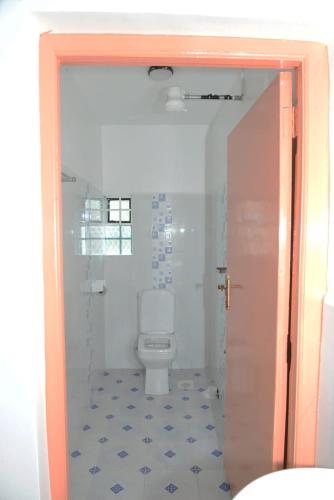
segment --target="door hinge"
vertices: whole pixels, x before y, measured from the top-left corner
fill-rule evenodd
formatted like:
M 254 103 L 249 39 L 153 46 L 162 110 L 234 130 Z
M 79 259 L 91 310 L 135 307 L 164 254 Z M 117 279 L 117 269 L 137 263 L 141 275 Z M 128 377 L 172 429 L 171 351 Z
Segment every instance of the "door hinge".
M 298 137 L 297 136 L 297 108 L 296 106 L 292 106 L 292 138 Z
M 287 363 L 289 367 L 291 363 L 292 350 L 292 347 L 290 333 L 287 337 Z

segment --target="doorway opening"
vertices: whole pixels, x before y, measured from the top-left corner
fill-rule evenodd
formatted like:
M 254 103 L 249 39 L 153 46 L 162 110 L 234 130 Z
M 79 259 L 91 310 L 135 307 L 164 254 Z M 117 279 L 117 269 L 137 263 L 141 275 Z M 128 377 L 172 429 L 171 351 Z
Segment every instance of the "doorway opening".
M 213 498 L 229 494 L 230 485 L 223 469 L 223 444 L 226 359 L 226 294 L 219 290 L 225 278 L 224 267 L 233 265 L 227 258 L 228 137 L 278 75 L 276 70 L 175 67 L 161 80 L 152 79 L 152 70 L 148 67 L 64 65 L 61 69 L 62 196 L 64 290 L 70 490 L 70 499 L 88 498 L 98 491 L 100 495 L 123 490 L 131 498 L 153 498 L 177 488 L 185 497 L 204 498 L 209 488 Z M 203 98 L 183 100 L 181 111 L 168 96 L 177 89 Z M 261 119 L 267 128 L 273 119 L 270 109 Z M 259 214 L 249 207 L 244 214 L 250 217 Z M 245 168 L 237 182 L 247 183 Z M 264 252 L 262 267 L 267 258 L 273 267 L 274 260 Z M 238 308 L 238 295 L 233 294 L 233 309 Z M 248 193 L 253 203 L 264 201 Z M 239 460 L 244 466 L 242 452 L 239 448 Z M 259 175 L 254 164 L 252 177 Z M 243 279 L 243 296 L 248 291 Z M 267 234 L 259 245 L 266 245 Z M 162 344 L 173 340 L 173 346 Z M 246 149 L 247 142 L 238 145 Z
M 87 88 L 82 88 L 75 90 L 62 111 L 67 114 L 67 121 L 70 126 L 68 135 L 62 128 L 62 158 L 53 174 L 54 183 L 60 188 L 60 171 L 63 170 L 63 229 L 64 249 L 60 252 L 61 260 L 57 262 L 57 276 L 62 273 L 62 260 L 64 264 L 65 318 L 65 332 L 62 342 L 66 341 L 66 349 L 60 344 L 57 351 L 62 360 L 64 370 L 65 350 L 67 357 L 67 369 L 71 376 L 67 378 L 68 410 L 64 398 L 61 402 L 60 413 L 64 417 L 71 416 L 68 427 L 69 439 L 63 434 L 64 440 L 58 446 L 58 454 L 51 454 L 52 440 L 57 436 L 49 430 L 50 469 L 53 463 L 66 463 L 66 446 L 68 441 L 71 447 L 70 463 L 73 459 L 73 467 L 79 469 L 79 462 L 88 455 L 80 449 L 75 440 L 79 434 L 87 436 L 102 416 L 99 409 L 108 410 L 103 417 L 103 428 L 111 433 L 112 422 L 116 422 L 115 416 L 111 411 L 111 407 L 120 409 L 121 418 L 118 422 L 119 430 L 113 429 L 113 439 L 105 433 L 96 439 L 93 432 L 89 434 L 94 441 L 94 445 L 87 439 L 87 444 L 82 449 L 88 451 L 97 450 L 106 465 L 113 455 L 114 472 L 122 468 L 118 465 L 114 467 L 114 459 L 121 463 L 129 462 L 124 468 L 127 474 L 138 465 L 135 457 L 137 453 L 130 453 L 125 449 L 104 451 L 109 447 L 114 445 L 116 436 L 126 435 L 134 429 L 134 425 L 127 423 L 120 427 L 121 420 L 132 417 L 125 412 L 138 411 L 139 416 L 151 416 L 150 420 L 154 420 L 153 412 L 146 415 L 146 407 L 140 408 L 143 401 L 147 404 L 154 404 L 157 398 L 148 394 L 146 400 L 144 396 L 144 385 L 133 385 L 128 371 L 123 378 L 112 370 L 123 369 L 131 370 L 131 376 L 141 378 L 144 374 L 137 370 L 141 364 L 134 366 L 130 364 L 138 360 L 136 353 L 133 349 L 133 341 L 140 332 L 140 320 L 133 311 L 141 311 L 141 300 L 137 301 L 138 292 L 145 289 L 164 290 L 169 289 L 176 296 L 175 319 L 176 341 L 180 339 L 174 364 L 180 370 L 187 369 L 191 372 L 179 373 L 174 381 L 172 375 L 170 385 L 182 399 L 182 405 L 187 403 L 185 387 L 195 387 L 191 391 L 192 396 L 196 395 L 200 399 L 205 393 L 212 396 L 217 392 L 224 397 L 224 376 L 222 372 L 224 348 L 224 335 L 221 335 L 223 322 L 222 297 L 215 287 L 222 284 L 219 270 L 225 267 L 224 256 L 224 240 L 222 227 L 224 219 L 219 217 L 224 211 L 224 189 L 219 184 L 219 179 L 214 174 L 222 156 L 220 130 L 215 130 L 209 139 L 212 143 L 212 150 L 217 149 L 218 154 L 204 163 L 203 145 L 208 127 L 208 123 L 181 123 L 187 117 L 191 117 L 191 112 L 177 114 L 181 118 L 175 118 L 175 114 L 160 110 L 159 94 L 153 107 L 157 115 L 170 117 L 171 123 L 159 123 L 158 127 L 165 128 L 163 134 L 156 135 L 151 123 L 141 124 L 139 128 L 146 128 L 146 137 L 138 130 L 133 134 L 134 123 L 99 123 L 98 101 L 94 95 L 91 106 L 87 97 Z M 182 481 L 189 482 L 188 488 L 196 488 L 195 498 L 206 490 L 205 482 L 214 477 L 221 468 L 202 467 L 198 464 L 190 464 L 197 469 L 190 472 L 195 479 L 185 481 L 185 474 L 180 478 L 165 477 L 163 481 L 168 480 L 163 493 L 169 494 L 186 487 L 182 485 Z M 210 95 L 208 94 L 242 95 L 239 85 L 242 80 L 241 73 L 247 72 L 251 82 L 251 72 L 259 76 L 261 71 L 266 73 L 267 84 L 277 71 L 274 64 L 272 70 L 259 70 L 249 69 L 241 71 L 235 63 L 235 69 L 219 68 L 203 68 L 202 72 L 218 71 L 234 74 L 235 79 L 229 90 L 216 90 L 190 89 L 189 93 Z M 220 409 L 220 399 L 214 399 L 208 404 L 204 403 L 199 406 L 202 412 L 209 411 L 213 419 L 205 427 L 207 433 L 212 432 L 217 440 L 217 448 L 211 451 L 209 460 L 219 461 L 222 452 L 219 446 L 219 432 L 222 427 L 215 425 Z M 151 186 L 159 178 L 158 169 L 161 159 L 166 159 L 167 155 L 168 165 L 177 165 L 174 180 L 171 174 L 164 185 Z M 61 68 L 55 65 L 56 73 L 60 70 L 64 79 L 66 75 L 78 84 L 75 72 L 85 71 L 85 66 L 71 66 L 65 56 L 61 61 L 66 65 Z M 162 446 L 158 452 L 160 459 L 155 460 L 157 465 L 163 454 L 170 465 L 176 458 L 186 464 L 189 457 L 183 456 L 184 447 L 177 453 L 172 449 L 165 450 Z M 115 394 L 127 379 L 129 396 L 134 397 L 139 393 L 137 405 L 130 400 L 124 409 L 119 399 L 128 399 L 128 394 Z M 161 411 L 159 424 L 160 428 L 166 412 L 171 411 L 177 416 L 176 408 L 179 402 L 172 400 L 163 405 L 163 410 L 157 408 L 157 416 Z M 88 469 L 88 477 L 96 479 L 103 476 L 103 469 L 97 458 Z M 138 490 L 151 482 L 148 476 L 155 469 L 147 465 L 141 465 L 143 480 L 138 482 Z M 113 494 L 125 493 L 126 488 L 120 477 L 107 487 Z M 122 265 L 127 272 L 132 265 L 130 276 L 130 290 L 122 291 L 124 283 L 120 277 Z M 81 345 L 83 339 L 75 332 L 80 323 L 80 307 L 84 307 L 86 322 L 78 329 L 85 332 L 85 346 Z M 146 270 L 142 256 L 149 257 L 146 277 L 142 279 L 143 286 L 138 287 L 137 277 L 138 267 L 142 267 L 141 272 Z M 158 443 L 164 433 L 179 432 L 175 422 L 168 423 L 158 433 Z M 58 479 L 53 484 L 64 493 L 66 485 L 66 474 L 59 476 L 64 469 L 58 469 Z M 117 67 L 114 60 L 108 69 L 114 71 L 118 69 L 123 71 L 139 69 L 142 73 L 146 69 L 142 59 L 138 68 Z M 85 401 L 85 408 L 89 412 L 92 422 L 83 423 L 79 417 L 82 401 Z M 220 475 L 221 483 L 215 486 L 217 494 L 225 494 L 229 488 L 228 481 Z M 60 300 L 58 309 L 53 306 L 53 313 L 58 326 L 62 331 L 62 308 Z M 216 308 L 216 321 L 212 323 L 213 315 L 209 312 L 213 301 L 209 294 L 215 292 L 216 304 L 220 304 L 220 310 Z M 214 235 L 216 239 L 216 255 L 220 256 L 221 260 L 217 258 L 212 273 L 212 259 L 208 256 L 215 250 L 210 244 Z M 178 60 L 177 70 L 194 71 L 201 71 L 197 60 L 195 69 L 191 67 L 190 58 L 185 68 Z M 197 102 L 187 101 L 190 110 L 194 110 L 196 105 L 222 104 L 210 99 L 206 102 Z M 195 446 L 197 441 L 201 441 L 194 436 L 178 436 L 173 446 L 179 445 L 179 439 L 192 439 L 187 444 Z M 192 142 L 188 151 L 184 150 L 187 144 L 187 132 L 180 130 L 194 127 L 188 139 L 192 139 L 197 136 L 197 140 Z M 153 438 L 144 432 L 142 443 L 143 449 L 154 442 Z M 108 303 L 108 291 L 112 295 L 112 289 L 115 293 L 114 300 L 118 307 L 112 309 Z M 200 412 L 193 415 L 189 412 L 182 417 L 185 421 L 194 419 L 201 420 Z M 111 333 L 113 321 L 118 317 L 129 320 L 128 326 L 124 320 Z M 243 107 L 245 100 L 232 101 L 224 103 L 224 110 L 228 105 Z M 124 118 L 126 107 L 126 99 L 118 101 L 120 113 Z M 55 431 L 55 418 L 48 405 L 49 419 L 48 423 Z M 80 284 L 76 298 L 71 297 L 71 287 Z M 45 149 L 50 153 L 56 146 L 52 138 Z M 203 187 L 208 186 L 211 182 L 213 187 L 212 199 Z M 105 71 L 108 66 L 89 66 L 98 72 Z M 145 166 L 141 176 L 135 178 L 138 172 L 136 165 Z M 53 367 L 47 364 L 47 368 L 59 372 L 59 364 L 54 363 Z M 113 366 L 99 366 L 99 359 L 103 364 L 108 358 L 108 365 L 112 359 Z M 61 381 L 60 392 L 65 393 L 65 376 Z M 124 183 L 124 178 L 133 182 L 133 186 L 139 186 L 139 190 Z M 118 263 L 110 266 L 107 280 L 104 266 L 108 267 L 113 261 Z M 66 98 L 66 90 L 62 84 L 62 103 Z M 58 233 L 57 246 L 59 252 L 62 240 Z M 285 69 L 290 71 L 299 66 L 295 63 Z M 213 444 L 207 435 L 201 442 Z M 57 289 L 57 298 L 62 300 L 62 290 Z M 149 156 L 144 149 L 145 143 L 150 145 Z M 140 111 L 147 117 L 148 105 Z M 214 331 L 210 344 L 207 332 Z M 116 333 L 120 336 L 113 344 L 111 340 Z M 140 256 L 140 252 L 144 252 L 136 264 L 130 263 Z M 130 331 L 135 334 L 130 343 L 128 335 Z M 99 148 L 91 142 L 92 136 L 99 144 Z M 204 384 L 197 384 L 196 380 L 203 377 Z M 66 429 L 66 423 L 61 419 L 60 427 Z M 106 350 L 103 346 L 103 340 L 110 343 Z M 100 142 L 96 127 L 102 130 Z M 81 147 L 74 148 L 76 141 L 81 141 Z M 212 172 L 206 171 L 205 165 L 211 165 Z M 135 144 L 137 156 L 131 148 L 130 144 Z M 136 109 L 137 98 L 132 104 L 131 109 Z M 101 112 L 108 115 L 107 104 Z M 114 380 L 116 385 L 108 384 L 105 380 Z M 180 127 L 175 131 L 167 130 L 168 127 Z M 173 159 L 172 146 L 178 151 Z M 77 107 L 71 118 L 71 106 Z M 182 318 L 192 322 L 182 325 Z M 66 332 L 73 332 L 73 338 L 66 336 Z M 52 265 L 52 252 L 47 254 Z M 160 176 L 168 172 L 166 165 Z M 46 240 L 49 245 L 51 237 L 46 234 Z M 194 265 L 186 269 L 192 258 Z M 145 243 L 142 237 L 143 233 L 148 237 Z M 299 236 L 294 242 L 297 246 L 300 242 Z M 196 453 L 192 450 L 191 457 L 192 462 Z M 199 469 L 204 472 L 200 481 Z M 191 164 L 192 171 L 184 171 Z M 105 182 L 109 175 L 109 184 L 107 188 Z M 141 428 L 136 436 L 137 440 L 142 432 Z M 96 151 L 100 148 L 99 156 L 94 156 Z M 128 309 L 120 314 L 122 306 Z M 112 357 L 119 347 L 118 356 Z M 292 446 L 291 450 L 294 454 L 297 448 Z M 129 121 L 136 119 L 135 112 Z M 128 459 L 133 455 L 132 466 Z M 206 281 L 199 278 L 206 274 Z M 218 350 L 213 347 L 215 341 L 218 346 Z M 149 158 L 155 160 L 150 166 Z M 208 374 L 201 371 L 207 367 Z M 183 83 L 179 82 L 178 88 L 182 88 Z M 58 219 L 58 228 L 61 228 L 60 219 Z M 191 364 L 196 359 L 197 367 Z M 99 434 L 102 426 L 97 425 Z M 193 426 L 200 433 L 200 427 Z M 131 88 L 131 96 L 136 96 Z M 214 282 L 214 290 L 209 286 Z M 203 314 L 198 319 L 193 316 Z M 79 102 L 82 96 L 84 105 Z M 188 162 L 190 156 L 193 155 L 192 161 Z M 201 119 L 203 119 L 203 109 L 202 105 Z M 300 225 L 300 219 L 297 223 L 298 230 Z M 163 252 L 159 249 L 162 242 Z M 298 198 L 296 207 L 300 207 Z M 194 275 L 194 269 L 200 276 Z M 177 286 L 180 292 L 175 294 Z M 106 327 L 110 329 L 106 336 Z M 184 412 L 182 407 L 179 417 Z M 188 338 L 181 335 L 185 332 Z M 298 121 L 303 117 L 300 113 Z M 129 366 L 123 368 L 122 363 Z M 202 454 L 197 460 L 203 459 Z M 132 294 L 132 300 L 127 300 Z M 128 350 L 131 343 L 132 350 Z M 293 458 L 289 463 L 293 465 Z M 89 58 L 85 61 L 90 64 Z M 197 151 L 194 156 L 194 147 Z M 179 327 L 180 334 L 176 333 Z M 107 390 L 103 383 L 108 385 Z M 212 341 L 215 334 L 217 338 Z M 197 115 L 194 111 L 193 118 Z M 86 385 L 82 382 L 85 378 Z M 97 442 L 100 448 L 96 448 Z M 204 310 L 205 301 L 207 306 Z M 86 119 L 89 114 L 88 123 Z M 76 311 L 78 315 L 72 313 Z M 197 334 L 197 344 L 195 338 Z M 145 431 L 149 428 L 145 426 Z M 80 119 L 76 122 L 79 115 Z

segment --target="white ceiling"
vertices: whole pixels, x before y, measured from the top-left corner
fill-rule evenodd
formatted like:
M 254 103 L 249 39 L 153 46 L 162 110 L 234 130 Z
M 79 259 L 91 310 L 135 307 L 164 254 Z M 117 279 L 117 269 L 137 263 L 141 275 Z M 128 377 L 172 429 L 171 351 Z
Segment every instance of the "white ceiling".
M 162 82 L 152 81 L 148 76 L 146 67 L 73 65 L 62 67 L 62 85 L 70 85 L 74 92 L 82 97 L 86 105 L 92 112 L 97 122 L 102 125 L 123 124 L 209 124 L 215 115 L 218 108 L 222 103 L 218 101 L 186 101 L 187 112 L 175 113 L 165 112 L 164 105 L 166 90 L 171 85 L 181 86 L 186 92 L 199 94 L 216 93 L 241 93 L 241 70 L 216 68 L 174 67 L 174 74 L 169 80 Z M 227 104 L 232 106 L 237 104 L 232 102 Z

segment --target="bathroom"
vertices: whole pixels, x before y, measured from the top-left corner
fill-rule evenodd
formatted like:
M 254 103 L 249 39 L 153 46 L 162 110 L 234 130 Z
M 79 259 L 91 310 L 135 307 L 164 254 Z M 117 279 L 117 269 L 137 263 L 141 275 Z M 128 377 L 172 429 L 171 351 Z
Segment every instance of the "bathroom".
M 226 259 L 227 137 L 277 75 L 275 70 L 176 67 L 162 69 L 145 67 L 64 65 L 61 74 L 62 200 L 65 322 L 70 500 L 119 498 L 142 500 L 161 498 L 196 499 L 230 498 L 230 486 L 224 471 L 223 456 L 226 312 L 224 295 L 217 287 L 222 284 Z M 162 351 L 169 350 L 165 361 L 151 359 L 152 345 L 157 339 Z M 179 99 L 179 92 L 208 98 Z M 212 95 L 235 96 L 226 100 L 207 97 Z M 154 367 L 150 373 L 145 351 Z M 146 346 L 142 336 L 147 334 L 149 342 Z M 172 86 L 177 95 L 169 93 Z

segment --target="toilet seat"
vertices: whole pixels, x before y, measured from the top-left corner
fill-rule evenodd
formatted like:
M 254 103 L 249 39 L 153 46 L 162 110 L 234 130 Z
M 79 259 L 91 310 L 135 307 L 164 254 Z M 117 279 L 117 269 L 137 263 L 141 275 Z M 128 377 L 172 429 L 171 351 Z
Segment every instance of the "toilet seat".
M 176 349 L 176 345 L 175 338 L 174 334 L 165 334 L 161 335 L 156 333 L 152 334 L 139 334 L 138 349 L 141 352 L 152 352 L 152 351 L 156 352 L 173 353 Z

